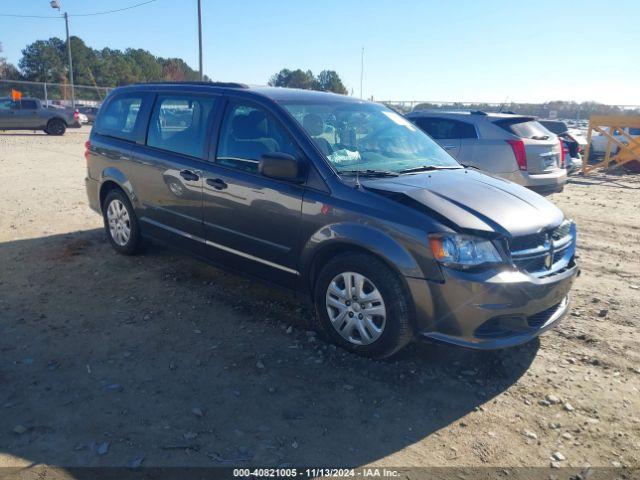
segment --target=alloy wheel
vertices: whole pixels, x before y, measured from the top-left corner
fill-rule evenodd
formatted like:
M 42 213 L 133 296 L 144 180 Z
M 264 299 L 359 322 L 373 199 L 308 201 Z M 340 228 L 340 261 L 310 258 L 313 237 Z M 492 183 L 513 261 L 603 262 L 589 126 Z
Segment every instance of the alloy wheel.
M 64 127 L 63 123 L 60 121 L 53 121 L 50 125 L 50 131 L 55 135 L 59 135 L 63 133 Z

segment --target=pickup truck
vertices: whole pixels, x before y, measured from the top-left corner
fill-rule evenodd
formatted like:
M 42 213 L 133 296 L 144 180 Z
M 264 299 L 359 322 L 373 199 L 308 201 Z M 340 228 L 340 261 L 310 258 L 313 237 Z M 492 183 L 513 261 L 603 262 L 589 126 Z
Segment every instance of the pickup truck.
M 42 105 L 41 100 L 34 98 L 26 98 L 16 101 L 10 98 L 0 98 L 0 131 L 7 130 L 42 130 L 48 134 L 53 135 L 63 135 L 67 128 L 80 128 L 81 124 L 78 112 L 71 111 L 60 108 L 50 108 Z

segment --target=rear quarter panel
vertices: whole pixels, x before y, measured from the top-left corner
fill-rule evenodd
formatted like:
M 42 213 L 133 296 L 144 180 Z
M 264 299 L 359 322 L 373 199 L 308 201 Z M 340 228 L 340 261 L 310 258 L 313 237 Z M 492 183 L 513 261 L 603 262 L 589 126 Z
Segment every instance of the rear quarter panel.
M 128 142 L 99 135 L 93 134 L 90 137 L 90 150 L 89 157 L 87 161 L 87 174 L 90 179 L 98 182 L 101 187 L 106 181 L 112 181 L 119 185 L 129 196 L 136 207 L 136 197 L 129 179 L 132 144 Z
M 513 152 L 509 144 L 504 139 L 486 138 L 463 140 L 459 161 L 465 164 L 474 166 L 486 172 L 493 174 L 497 174 L 513 172 L 518 169 Z

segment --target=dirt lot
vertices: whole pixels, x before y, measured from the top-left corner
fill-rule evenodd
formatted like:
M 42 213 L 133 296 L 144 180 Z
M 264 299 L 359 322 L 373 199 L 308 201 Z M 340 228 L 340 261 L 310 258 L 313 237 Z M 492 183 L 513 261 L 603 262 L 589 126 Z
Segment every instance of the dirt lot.
M 549 466 L 555 453 L 557 465 L 640 466 L 640 176 L 598 176 L 572 181 L 563 192 L 550 198 L 578 223 L 582 274 L 574 287 L 572 312 L 559 327 L 528 345 L 506 351 L 482 353 L 427 343 L 414 344 L 393 360 L 378 362 L 352 356 L 323 343 L 308 330 L 309 308 L 304 302 L 278 290 L 252 282 L 159 247 L 151 247 L 145 255 L 133 258 L 115 255 L 104 238 L 100 217 L 89 210 L 85 202 L 83 144 L 88 131 L 71 130 L 62 138 L 24 132 L 0 135 L 0 465 L 127 466 L 307 465 L 460 466 Z

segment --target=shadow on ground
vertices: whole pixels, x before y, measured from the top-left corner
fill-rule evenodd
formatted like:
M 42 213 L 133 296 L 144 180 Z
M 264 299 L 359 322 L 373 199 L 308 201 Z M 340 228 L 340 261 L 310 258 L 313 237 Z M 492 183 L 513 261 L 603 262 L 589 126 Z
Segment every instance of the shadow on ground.
M 431 437 L 433 448 L 420 454 L 420 462 L 444 465 L 453 450 L 437 441 L 438 429 L 468 427 L 462 418 L 508 388 L 525 372 L 538 351 L 538 342 L 506 351 L 488 353 L 417 342 L 389 361 L 371 361 L 348 354 L 318 340 L 308 329 L 312 313 L 306 303 L 276 289 L 232 275 L 160 247 L 151 247 L 143 257 L 115 256 L 98 229 L 70 234 L 0 244 L 0 412 L 0 455 L 12 461 L 67 466 L 137 465 L 153 466 L 308 465 L 360 465 L 379 460 Z

